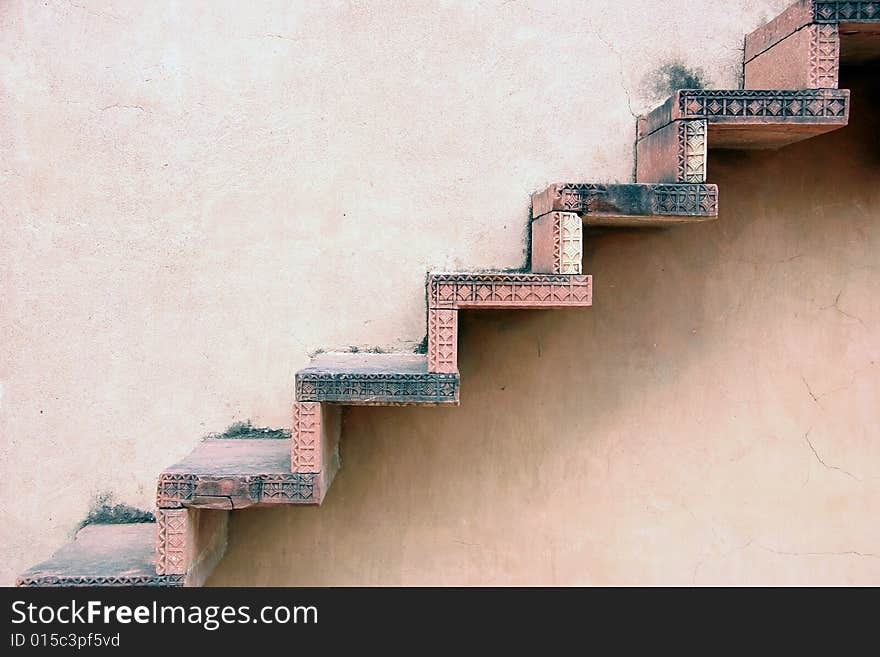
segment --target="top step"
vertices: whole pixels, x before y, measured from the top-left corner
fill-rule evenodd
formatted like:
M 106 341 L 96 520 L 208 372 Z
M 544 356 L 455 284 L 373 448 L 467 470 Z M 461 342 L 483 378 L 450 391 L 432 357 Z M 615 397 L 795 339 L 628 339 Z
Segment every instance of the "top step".
M 745 52 L 745 61 L 750 60 L 803 28 L 813 24 L 836 26 L 843 24 L 847 33 L 852 34 L 877 32 L 874 26 L 880 24 L 880 1 L 876 0 L 861 1 L 853 0 L 826 1 L 822 0 L 799 0 L 775 18 L 755 30 L 746 37 Z
M 840 64 L 857 65 L 880 61 L 880 0 L 831 2 L 816 0 L 800 0 L 775 18 L 746 36 L 744 58 L 744 87 L 748 89 L 777 88 L 838 88 Z

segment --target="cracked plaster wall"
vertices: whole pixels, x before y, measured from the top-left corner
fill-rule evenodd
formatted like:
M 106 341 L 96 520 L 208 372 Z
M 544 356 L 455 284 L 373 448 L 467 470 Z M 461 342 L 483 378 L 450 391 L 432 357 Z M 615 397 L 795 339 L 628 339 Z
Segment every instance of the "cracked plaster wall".
M 529 193 L 555 180 L 630 181 L 635 115 L 653 105 L 651 73 L 673 61 L 704 70 L 711 87 L 737 86 L 743 34 L 784 8 L 786 0 L 703 2 L 437 2 L 406 8 L 378 3 L 15 2 L 0 4 L 0 196 L 0 326 L 0 423 L 4 491 L 2 582 L 66 541 L 100 490 L 137 507 L 151 507 L 157 471 L 182 457 L 203 434 L 249 418 L 259 425 L 287 426 L 293 374 L 316 348 L 356 345 L 410 350 L 424 335 L 423 283 L 425 270 L 522 266 Z M 696 440 L 735 405 L 747 409 L 764 357 L 737 363 L 738 386 L 676 385 L 677 371 L 725 379 L 699 323 L 690 334 L 692 284 L 713 304 L 712 285 L 728 294 L 769 266 L 753 248 L 785 251 L 784 236 L 759 234 L 720 258 L 732 219 L 713 228 L 597 237 L 588 248 L 587 270 L 596 275 L 596 309 L 585 312 L 466 317 L 463 326 L 463 407 L 459 410 L 375 410 L 350 412 L 345 469 L 325 509 L 246 513 L 235 519 L 232 554 L 216 581 L 244 581 L 280 570 L 293 582 L 438 581 L 444 571 L 471 581 L 605 581 L 659 575 L 634 558 L 644 550 L 680 548 L 682 569 L 707 578 L 725 554 L 753 540 L 747 550 L 876 552 L 876 537 L 792 543 L 720 529 L 709 521 L 725 506 L 723 491 L 699 478 L 729 449 L 757 449 L 766 433 L 718 431 L 717 443 Z M 771 432 L 793 452 L 775 465 L 814 491 L 848 485 L 875 492 L 864 447 L 877 373 L 865 363 L 867 331 L 877 323 L 876 308 L 842 279 L 814 299 L 839 341 L 816 343 L 818 364 L 845 348 L 832 373 L 819 364 L 792 372 L 815 414 L 849 387 L 860 395 L 824 417 L 851 423 L 843 456 L 822 422 L 797 421 Z M 831 236 L 842 272 L 876 235 L 875 224 L 862 220 L 859 231 Z M 674 496 L 649 497 L 668 471 L 695 473 L 681 484 L 688 513 Z M 522 507 L 547 538 L 524 549 L 524 527 L 506 514 Z M 675 347 L 658 369 L 649 341 L 659 325 Z M 812 282 L 828 263 L 803 256 L 787 269 Z M 257 572 L 242 559 L 250 539 L 271 551 Z M 745 347 L 769 332 L 757 316 L 735 339 Z M 675 421 L 695 407 L 701 423 L 680 434 Z M 796 297 L 797 277 L 775 298 L 767 282 L 768 303 Z M 757 414 L 778 415 L 781 401 L 770 397 Z M 750 225 L 776 226 L 759 205 Z M 316 545 L 337 566 L 306 558 Z M 655 422 L 654 405 L 663 399 L 672 409 Z M 400 500 L 422 494 L 413 511 Z M 276 548 L 265 547 L 266 535 L 282 539 Z M 660 284 L 660 269 L 680 276 Z M 285 565 L 293 552 L 306 568 Z M 558 496 L 549 481 L 566 482 Z

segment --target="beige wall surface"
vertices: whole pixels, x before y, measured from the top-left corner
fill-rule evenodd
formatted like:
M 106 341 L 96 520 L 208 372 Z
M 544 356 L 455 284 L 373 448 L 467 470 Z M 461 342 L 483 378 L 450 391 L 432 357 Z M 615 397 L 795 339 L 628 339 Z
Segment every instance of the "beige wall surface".
M 555 180 L 631 181 L 635 116 L 656 102 L 654 74 L 672 61 L 703 68 L 710 87 L 737 86 L 743 35 L 784 8 L 787 0 L 354 3 L 255 2 L 0 2 L 0 430 L 3 477 L 1 584 L 66 541 L 99 493 L 149 509 L 158 470 L 183 456 L 201 436 L 238 420 L 287 427 L 293 375 L 318 347 L 411 349 L 424 336 L 424 271 L 522 266 L 529 193 Z M 878 158 L 865 131 L 877 125 L 851 128 L 778 153 L 713 155 L 709 174 L 722 185 L 722 215 L 717 224 L 666 231 L 590 233 L 584 264 L 595 277 L 595 307 L 587 311 L 465 314 L 461 330 L 462 406 L 458 409 L 358 409 L 347 411 L 342 468 L 323 508 L 234 513 L 229 554 L 212 581 L 217 584 L 336 583 L 880 582 L 878 394 Z M 865 91 L 854 98 L 853 117 L 866 118 Z
M 210 582 L 217 585 L 472 584 L 880 584 L 880 166 L 879 69 L 867 85 L 843 75 L 844 84 L 853 88 L 853 124 L 847 128 L 773 153 L 710 153 L 710 177 L 720 184 L 722 211 L 717 223 L 666 230 L 620 230 L 586 235 L 585 269 L 594 274 L 594 307 L 583 311 L 465 312 L 460 333 L 461 408 L 351 409 L 346 412 L 341 469 L 321 509 L 256 510 L 233 515 L 228 554 Z

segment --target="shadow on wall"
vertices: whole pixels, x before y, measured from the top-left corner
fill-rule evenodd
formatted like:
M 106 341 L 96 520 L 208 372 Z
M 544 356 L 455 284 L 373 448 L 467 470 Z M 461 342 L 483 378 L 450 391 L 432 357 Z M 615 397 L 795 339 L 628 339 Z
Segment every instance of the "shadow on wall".
M 255 510 L 234 514 L 227 555 L 210 582 L 217 585 L 828 583 L 880 583 L 880 561 L 857 556 L 880 553 L 880 532 L 871 516 L 880 503 L 880 378 L 878 277 L 880 273 L 880 159 L 877 87 L 868 84 L 877 71 L 849 71 L 840 84 L 854 89 L 851 126 L 777 152 L 712 152 L 710 179 L 721 187 L 721 217 L 715 223 L 658 231 L 606 231 L 587 234 L 584 271 L 594 274 L 595 306 L 585 311 L 463 312 L 460 330 L 461 408 L 350 408 L 345 414 L 344 464 L 322 508 Z

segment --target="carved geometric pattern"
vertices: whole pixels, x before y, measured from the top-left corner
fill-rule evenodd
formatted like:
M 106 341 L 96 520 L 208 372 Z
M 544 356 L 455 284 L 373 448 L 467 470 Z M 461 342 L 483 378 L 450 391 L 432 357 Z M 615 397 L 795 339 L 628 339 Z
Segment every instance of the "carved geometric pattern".
M 699 214 L 718 214 L 718 199 L 717 188 L 713 185 L 656 185 L 653 197 L 653 213 L 660 215 L 670 215 L 677 216 Z
M 457 340 L 458 314 L 457 310 L 439 309 L 429 309 L 428 314 L 428 372 L 445 373 L 454 373 L 458 371 L 457 364 Z
M 259 499 L 265 502 L 273 501 L 278 502 L 286 502 L 294 500 L 305 501 L 313 500 L 315 496 L 315 490 L 318 474 L 312 473 L 292 473 L 288 474 L 256 475 L 249 478 L 254 484 L 260 487 Z
M 579 216 L 573 213 L 554 213 L 553 233 L 554 245 L 554 272 L 562 274 L 581 274 L 581 266 L 583 250 L 583 223 Z
M 329 402 L 390 405 L 395 404 L 440 404 L 457 403 L 460 380 L 458 374 L 430 373 L 393 373 L 297 372 L 296 377 L 296 397 L 298 401 L 324 401 Z
M 263 473 L 230 477 L 203 475 L 188 475 L 161 473 L 158 485 L 157 506 L 161 509 L 180 509 L 184 507 L 202 506 L 198 501 L 199 489 L 208 489 L 208 496 L 213 495 L 219 484 L 231 483 L 230 489 L 235 490 L 246 489 L 248 498 L 246 504 L 251 505 L 269 502 L 284 502 L 288 503 L 307 502 L 315 500 L 315 473 Z M 233 506 L 244 501 L 239 498 L 229 500 Z
M 674 195 L 683 198 L 697 198 L 699 202 L 678 204 L 679 208 L 693 208 L 677 216 L 702 217 L 717 216 L 717 186 L 687 183 L 613 184 L 605 185 L 557 183 L 540 192 L 532 195 L 532 215 L 534 220 L 552 212 L 576 212 L 582 215 L 585 222 L 592 225 L 613 225 L 621 223 L 615 219 L 623 217 L 649 218 L 659 213 L 659 217 L 672 216 L 672 212 L 666 210 L 669 206 L 669 196 Z M 698 141 L 695 134 L 695 146 Z
M 556 197 L 554 207 L 561 211 L 584 214 L 595 212 L 601 197 L 607 194 L 607 186 L 599 184 L 565 184 L 557 187 L 555 191 Z
M 523 307 L 527 308 L 587 306 L 592 305 L 592 277 L 587 275 L 521 274 L 482 274 L 463 273 L 459 274 L 431 274 L 429 278 L 429 301 L 431 308 L 456 308 L 479 307 L 490 308 Z
M 184 582 L 184 575 L 180 574 L 167 575 L 97 576 L 54 576 L 22 577 L 16 580 L 16 587 L 127 587 L 131 586 L 144 587 L 182 587 Z
M 706 178 L 707 148 L 707 126 L 706 121 L 697 120 L 693 121 L 678 121 L 679 138 L 678 161 L 678 181 L 692 183 L 702 183 Z
M 679 110 L 683 117 L 692 118 L 772 117 L 832 117 L 841 118 L 847 115 L 847 95 L 826 90 L 810 89 L 787 91 L 765 90 L 683 90 L 679 92 Z
M 157 548 L 156 571 L 158 575 L 175 574 L 182 575 L 186 574 L 186 540 L 188 521 L 188 511 L 184 509 L 157 509 Z
M 840 54 L 840 43 L 837 25 L 815 25 L 810 27 L 811 33 L 810 37 L 809 84 L 811 88 L 836 88 L 838 84 L 838 73 Z
M 293 402 L 292 454 L 292 471 L 298 473 L 315 473 L 320 471 L 321 449 L 321 419 L 322 413 L 320 404 L 313 402 Z
M 875 0 L 869 1 L 847 0 L 839 1 L 829 1 L 815 0 L 814 5 L 814 18 L 816 22 L 825 23 L 832 23 L 845 21 L 866 22 L 880 21 L 880 1 Z
M 157 508 L 165 508 L 180 507 L 182 501 L 192 500 L 195 493 L 199 478 L 195 475 L 162 473 L 159 478 L 157 485 Z

